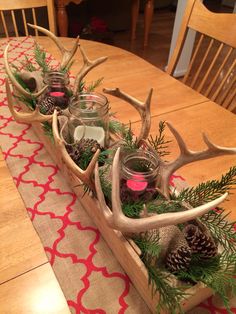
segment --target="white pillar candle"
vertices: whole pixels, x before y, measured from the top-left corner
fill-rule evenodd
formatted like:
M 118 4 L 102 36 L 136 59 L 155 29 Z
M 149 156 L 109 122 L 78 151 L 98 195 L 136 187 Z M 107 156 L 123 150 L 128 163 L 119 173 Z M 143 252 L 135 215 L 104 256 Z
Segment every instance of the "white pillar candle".
M 74 140 L 79 140 L 84 137 L 86 139 L 93 139 L 97 141 L 102 147 L 104 147 L 105 137 L 105 132 L 103 128 L 102 127 L 92 126 L 86 126 L 80 125 L 76 127 L 74 131 Z

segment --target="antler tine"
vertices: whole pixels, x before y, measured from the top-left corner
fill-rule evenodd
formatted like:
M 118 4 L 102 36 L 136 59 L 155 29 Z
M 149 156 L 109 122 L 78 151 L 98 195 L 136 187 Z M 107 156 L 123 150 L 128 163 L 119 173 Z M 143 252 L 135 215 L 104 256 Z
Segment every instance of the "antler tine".
M 180 150 L 180 154 L 178 158 L 171 162 L 160 161 L 160 173 L 161 179 L 159 183 L 161 185 L 160 188 L 163 193 L 166 197 L 169 197 L 169 181 L 171 176 L 176 170 L 189 163 L 201 160 L 209 159 L 218 156 L 225 155 L 236 154 L 236 148 L 230 148 L 218 146 L 209 141 L 209 140 L 205 134 L 203 134 L 203 139 L 207 146 L 207 149 L 200 151 L 192 151 L 187 148 L 186 144 L 181 136 L 178 132 L 170 123 L 166 122 L 170 130 L 174 136 L 178 144 Z
M 119 162 L 120 148 L 118 148 L 115 155 L 113 162 L 112 171 L 112 215 L 109 219 L 108 222 L 111 227 L 122 232 L 127 233 L 137 233 L 144 232 L 149 230 L 156 229 L 170 225 L 181 223 L 194 219 L 206 213 L 224 201 L 228 194 L 227 192 L 215 200 L 201 206 L 180 212 L 168 213 L 136 219 L 129 218 L 124 215 L 121 207 L 120 194 L 120 184 L 119 175 L 120 171 L 119 166 Z M 101 203 L 101 197 L 99 198 L 100 206 L 104 209 L 105 207 L 103 198 Z M 97 189 L 99 187 L 96 185 Z
M 10 87 L 9 81 L 6 77 L 6 83 L 5 81 L 8 104 L 9 109 L 12 115 L 16 121 L 29 123 L 36 122 L 44 122 L 48 121 L 52 119 L 52 115 L 44 115 L 39 112 L 39 108 L 37 106 L 36 109 L 31 113 L 20 113 L 14 110 L 12 93 Z
M 231 155 L 232 154 L 236 154 L 236 148 L 232 148 L 224 147 L 217 145 L 211 142 L 208 138 L 204 132 L 203 135 L 203 139 L 205 143 L 212 152 L 218 152 L 217 156 L 218 155 L 222 155 L 227 154 Z
M 46 90 L 47 86 L 45 86 L 39 91 L 35 93 L 31 93 L 25 90 L 18 82 L 15 77 L 10 68 L 10 66 L 8 62 L 8 51 L 10 44 L 8 44 L 5 49 L 4 52 L 4 64 L 6 72 L 12 83 L 18 91 L 20 93 L 26 97 L 30 97 L 30 98 L 34 97 L 36 98 L 38 97 Z
M 98 163 L 96 163 L 94 174 L 95 176 L 95 185 L 97 197 L 99 204 L 101 210 L 104 216 L 107 220 L 110 220 L 112 217 L 112 213 L 106 204 L 106 203 L 102 189 L 99 174 L 99 170 Z
M 83 66 L 82 68 L 77 75 L 75 80 L 74 87 L 74 95 L 77 95 L 79 92 L 79 88 L 81 83 L 83 79 L 87 74 L 87 73 L 95 67 L 104 62 L 107 60 L 107 57 L 101 57 L 94 60 L 93 61 L 89 60 L 83 48 L 81 46 L 79 47 L 83 58 Z
M 98 159 L 99 153 L 100 155 L 100 150 L 98 149 L 95 153 L 86 170 L 83 170 L 76 165 L 69 155 L 65 147 L 64 142 L 60 137 L 58 127 L 57 111 L 55 110 L 54 110 L 52 123 L 53 135 L 55 144 L 59 151 L 62 159 L 67 166 L 72 172 L 77 177 L 93 191 L 95 191 L 95 188 L 94 183 L 92 177 L 94 171 L 95 165 Z
M 151 125 L 151 116 L 150 111 L 151 101 L 153 90 L 154 89 L 150 89 L 149 93 L 145 102 L 142 102 L 131 96 L 122 91 L 118 88 L 112 89 L 108 89 L 106 88 L 102 90 L 104 91 L 104 92 L 117 97 L 129 103 L 139 112 L 142 122 L 141 130 L 139 135 L 137 139 L 138 143 L 143 139 L 145 139 L 148 137 Z
M 66 67 L 69 63 L 75 54 L 78 48 L 79 44 L 79 36 L 77 36 L 76 40 L 71 50 L 66 49 L 62 44 L 58 37 L 54 34 L 48 30 L 42 27 L 35 25 L 27 23 L 30 27 L 38 30 L 43 33 L 50 38 L 51 38 L 56 45 L 59 49 L 62 55 L 61 67 L 62 69 Z

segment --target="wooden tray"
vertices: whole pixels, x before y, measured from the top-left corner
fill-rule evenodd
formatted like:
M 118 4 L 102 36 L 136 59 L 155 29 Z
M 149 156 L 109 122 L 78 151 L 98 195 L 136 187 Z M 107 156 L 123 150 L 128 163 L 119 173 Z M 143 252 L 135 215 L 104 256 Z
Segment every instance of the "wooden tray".
M 78 198 L 81 205 L 86 211 L 97 227 L 116 258 L 119 262 L 146 303 L 152 312 L 156 313 L 156 307 L 159 301 L 159 297 L 158 293 L 152 295 L 152 289 L 148 282 L 148 273 L 145 266 L 139 256 L 139 252 L 133 243 L 124 237 L 122 233 L 109 227 L 104 217 L 100 213 L 100 209 L 97 199 L 86 194 L 84 196 L 84 191 L 80 181 L 71 171 L 56 152 L 56 148 L 54 147 L 52 141 L 45 135 L 40 123 L 32 123 L 33 128 L 38 137 L 44 144 L 46 149 L 60 169 Z M 185 291 L 189 294 L 189 297 L 181 302 L 182 309 L 186 311 L 190 310 L 213 294 L 213 290 L 200 283 L 199 283 Z

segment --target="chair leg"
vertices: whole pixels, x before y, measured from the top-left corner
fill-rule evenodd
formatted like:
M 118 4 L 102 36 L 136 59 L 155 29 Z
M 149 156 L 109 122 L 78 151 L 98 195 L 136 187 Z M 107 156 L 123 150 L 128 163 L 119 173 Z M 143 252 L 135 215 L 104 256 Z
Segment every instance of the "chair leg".
M 137 23 L 139 12 L 139 10 L 140 0 L 132 0 L 131 11 L 131 41 L 133 41 L 135 39 L 136 35 L 136 29 Z
M 153 16 L 154 8 L 154 0 L 146 0 L 144 16 L 144 47 L 147 46 L 148 42 L 148 37 L 150 30 Z

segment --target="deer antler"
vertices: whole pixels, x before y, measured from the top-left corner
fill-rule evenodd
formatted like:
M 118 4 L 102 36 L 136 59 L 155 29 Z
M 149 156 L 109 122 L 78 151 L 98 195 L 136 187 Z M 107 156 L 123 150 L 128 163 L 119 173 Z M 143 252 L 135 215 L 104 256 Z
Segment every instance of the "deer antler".
M 129 218 L 124 215 L 121 207 L 120 194 L 120 171 L 119 162 L 120 148 L 118 148 L 115 155 L 113 162 L 112 169 L 112 212 L 107 208 L 101 187 L 99 176 L 98 167 L 95 168 L 95 185 L 99 204 L 105 218 L 111 227 L 122 232 L 127 233 L 136 233 L 143 232 L 154 229 L 158 229 L 158 228 L 185 222 L 196 218 L 206 213 L 224 201 L 228 194 L 228 193 L 223 194 L 222 196 L 208 203 L 195 208 L 194 208 L 180 212 L 168 213 L 136 219 Z
M 100 152 L 99 148 L 95 153 L 86 170 L 83 170 L 76 165 L 69 155 L 65 147 L 64 141 L 61 138 L 59 134 L 58 125 L 57 112 L 55 109 L 54 111 L 52 123 L 53 134 L 55 145 L 57 148 L 60 154 L 63 161 L 66 165 L 72 172 L 77 177 L 93 191 L 95 191 L 95 188 L 93 179 L 93 175 L 94 169 L 100 153 Z
M 39 108 L 37 106 L 36 109 L 31 113 L 20 113 L 16 111 L 15 110 L 13 104 L 13 99 L 8 78 L 6 78 L 6 83 L 5 81 L 7 97 L 9 109 L 12 115 L 16 121 L 23 122 L 31 123 L 34 122 L 43 122 L 48 121 L 52 119 L 52 115 L 44 115 L 39 112 Z
M 78 48 L 79 44 L 79 36 L 77 37 L 75 42 L 71 50 L 66 49 L 62 44 L 58 37 L 48 30 L 42 27 L 28 23 L 28 25 L 32 28 L 36 29 L 43 33 L 53 40 L 53 41 L 59 49 L 62 55 L 61 68 L 64 69 L 69 63 L 75 54 Z
M 83 58 L 83 66 L 82 68 L 77 75 L 75 79 L 74 88 L 74 95 L 77 95 L 79 92 L 79 88 L 83 79 L 87 74 L 88 72 L 98 65 L 106 61 L 107 59 L 107 57 L 101 57 L 92 61 L 88 59 L 88 58 L 85 52 L 81 46 L 79 47 Z
M 25 90 L 18 82 L 15 77 L 10 68 L 10 66 L 8 62 L 8 51 L 10 44 L 8 44 L 5 49 L 4 54 L 4 64 L 6 72 L 11 81 L 14 86 L 18 91 L 20 93 L 26 97 L 31 98 L 36 98 L 38 97 L 46 90 L 47 86 L 45 86 L 39 91 L 35 93 L 31 93 Z
M 139 113 L 141 117 L 142 123 L 141 130 L 137 140 L 138 143 L 142 140 L 147 138 L 150 130 L 151 124 L 151 116 L 150 111 L 151 99 L 153 91 L 153 89 L 151 89 L 149 93 L 145 102 L 142 102 L 131 96 L 125 93 L 118 88 L 114 89 L 103 89 L 104 92 L 122 99 L 127 102 L 131 104 Z
M 192 151 L 187 148 L 186 144 L 176 129 L 169 123 L 167 123 L 170 130 L 174 136 L 178 144 L 180 150 L 180 154 L 178 158 L 171 162 L 167 162 L 160 160 L 160 179 L 157 184 L 157 185 L 165 196 L 169 198 L 169 181 L 171 176 L 176 170 L 189 163 L 196 161 L 208 159 L 218 156 L 225 155 L 229 155 L 236 154 L 236 148 L 232 148 L 222 147 L 214 144 L 209 140 L 205 134 L 203 134 L 203 139 L 206 145 L 207 145 L 207 149 L 200 151 Z

